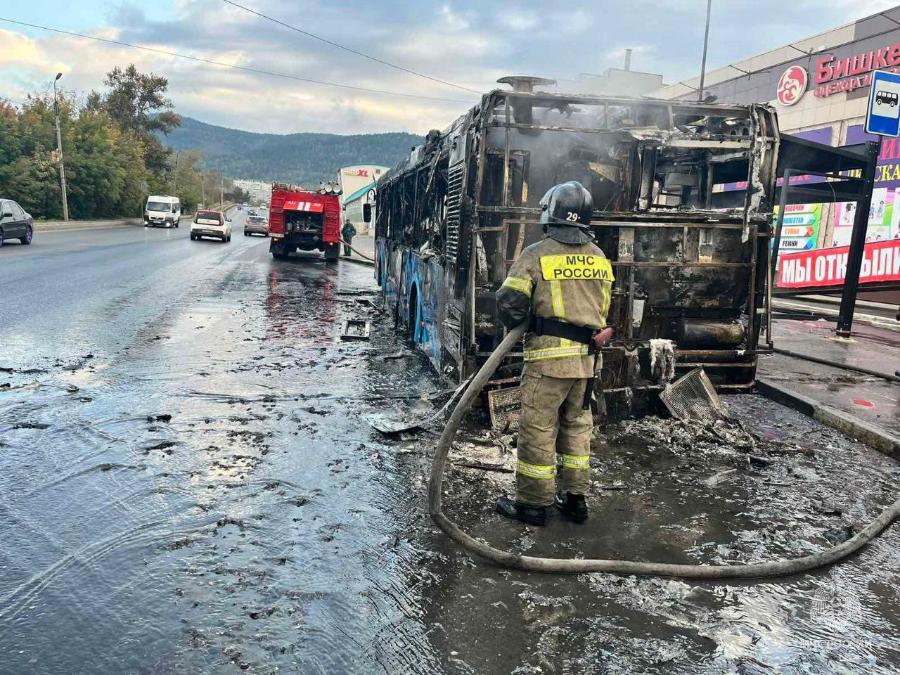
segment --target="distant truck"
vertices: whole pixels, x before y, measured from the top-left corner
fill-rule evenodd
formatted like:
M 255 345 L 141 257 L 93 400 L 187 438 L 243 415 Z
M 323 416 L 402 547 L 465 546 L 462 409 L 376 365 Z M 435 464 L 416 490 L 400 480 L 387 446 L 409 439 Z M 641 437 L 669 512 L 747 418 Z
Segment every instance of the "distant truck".
M 178 228 L 180 223 L 181 211 L 181 205 L 178 197 L 170 196 L 162 196 L 150 195 L 147 200 L 144 211 L 144 221 L 145 227 L 162 225 L 161 226 Z
M 269 218 L 270 252 L 275 259 L 283 259 L 297 250 L 310 251 L 317 250 L 322 252 L 326 261 L 333 262 L 338 261 L 339 253 L 341 220 L 340 189 L 332 185 L 316 190 L 309 190 L 301 187 L 275 183 L 272 189 Z

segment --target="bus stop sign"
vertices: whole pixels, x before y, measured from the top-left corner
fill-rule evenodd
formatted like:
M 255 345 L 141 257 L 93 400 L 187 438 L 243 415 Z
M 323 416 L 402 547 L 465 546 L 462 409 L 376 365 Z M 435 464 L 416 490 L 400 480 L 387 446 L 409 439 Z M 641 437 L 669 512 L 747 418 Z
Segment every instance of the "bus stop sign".
M 896 137 L 900 134 L 900 75 L 884 71 L 875 71 L 873 74 L 865 127 L 866 132 L 877 135 Z

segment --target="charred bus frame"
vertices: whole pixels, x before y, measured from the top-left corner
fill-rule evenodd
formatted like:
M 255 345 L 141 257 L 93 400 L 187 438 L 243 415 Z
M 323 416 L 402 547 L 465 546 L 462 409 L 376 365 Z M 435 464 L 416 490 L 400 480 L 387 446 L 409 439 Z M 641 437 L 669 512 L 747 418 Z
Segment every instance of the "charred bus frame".
M 604 351 L 601 385 L 607 394 L 659 388 L 663 379 L 649 340 L 664 337 L 675 341 L 677 370 L 703 366 L 720 389 L 746 389 L 754 383 L 759 333 L 768 313 L 767 282 L 780 135 L 774 110 L 764 105 L 721 105 L 640 99 L 561 95 L 532 91 L 537 78 L 506 78 L 514 90 L 495 90 L 443 132 L 435 131 L 377 183 L 376 271 L 386 305 L 400 328 L 425 350 L 435 367 L 459 380 L 472 373 L 505 334 L 495 309 L 494 294 L 523 248 L 541 237 L 538 202 L 546 188 L 563 180 L 580 180 L 593 192 L 596 209 L 591 223 L 598 242 L 612 262 L 616 276 L 609 319 L 618 336 Z M 514 382 L 519 354 L 513 354 L 504 375 Z M 715 202 L 726 191 L 732 204 L 723 210 Z

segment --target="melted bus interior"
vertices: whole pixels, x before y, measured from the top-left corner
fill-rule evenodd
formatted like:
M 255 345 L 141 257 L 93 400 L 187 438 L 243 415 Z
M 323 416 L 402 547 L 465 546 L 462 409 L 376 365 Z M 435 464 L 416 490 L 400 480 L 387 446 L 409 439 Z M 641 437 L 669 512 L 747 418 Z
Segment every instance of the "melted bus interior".
M 593 195 L 595 209 L 592 226 L 598 243 L 612 261 L 616 275 L 609 321 L 618 336 L 604 352 L 602 385 L 608 394 L 658 389 L 662 384 L 651 368 L 650 338 L 666 338 L 676 342 L 678 367 L 683 370 L 702 363 L 719 388 L 738 389 L 753 385 L 761 310 L 765 303 L 765 280 L 779 135 L 775 113 L 766 106 L 709 105 L 627 99 L 607 99 L 497 90 L 484 96 L 481 103 L 442 132 L 430 131 L 424 144 L 378 182 L 376 231 L 379 280 L 387 307 L 393 310 L 398 326 L 423 348 L 436 367 L 460 380 L 475 370 L 505 335 L 493 299 L 511 264 L 529 244 L 540 240 L 539 199 L 555 183 L 578 179 Z M 729 209 L 714 208 L 714 195 L 736 188 L 743 189 L 741 202 Z M 499 379 L 513 381 L 520 364 L 515 354 Z

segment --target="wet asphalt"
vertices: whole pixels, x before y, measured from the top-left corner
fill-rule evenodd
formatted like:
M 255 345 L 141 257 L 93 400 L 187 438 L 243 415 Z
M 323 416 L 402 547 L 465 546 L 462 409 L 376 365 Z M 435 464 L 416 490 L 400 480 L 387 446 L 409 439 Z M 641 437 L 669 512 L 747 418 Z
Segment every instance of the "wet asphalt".
M 440 405 L 448 387 L 393 335 L 391 320 L 380 315 L 371 270 L 348 262 L 327 266 L 317 255 L 273 262 L 263 238 L 244 238 L 238 216 L 232 242 L 189 242 L 186 225 L 176 231 L 137 228 L 38 234 L 33 245 L 0 248 L 0 627 L 0 673 L 298 672 L 305 673 L 894 672 L 898 671 L 900 536 L 895 528 L 846 564 L 795 579 L 721 584 L 592 575 L 539 577 L 496 569 L 473 559 L 437 532 L 424 512 L 425 484 L 434 432 L 382 437 L 365 421 L 368 415 L 412 416 Z M 900 476 L 896 463 L 795 413 L 749 395 L 731 400 L 732 409 L 756 436 L 714 435 L 663 420 L 628 421 L 599 430 L 594 448 L 591 522 L 581 528 L 554 520 L 545 531 L 505 522 L 490 510 L 494 496 L 511 488 L 512 438 L 492 435 L 474 420 L 456 448 L 446 490 L 447 512 L 479 537 L 526 553 L 726 564 L 803 555 L 843 540 L 896 497 Z M 340 340 L 344 320 L 370 320 L 370 341 Z
M 134 228 L 43 235 L 30 247 L 0 249 L 0 279 L 9 292 L 0 308 L 0 391 L 0 640 L 0 672 L 272 672 L 276 667 L 303 672 L 369 672 L 401 663 L 420 668 L 438 662 L 428 649 L 406 647 L 425 641 L 426 628 L 416 617 L 407 579 L 417 554 L 405 537 L 406 520 L 415 517 L 404 481 L 393 478 L 388 458 L 358 415 L 369 405 L 436 386 L 428 378 L 384 376 L 368 365 L 373 345 L 339 340 L 343 318 L 364 318 L 372 311 L 357 301 L 372 290 L 371 269 L 346 263 L 328 267 L 317 257 L 273 263 L 265 239 L 242 236 L 237 218 L 232 242 L 189 241 L 187 231 Z

